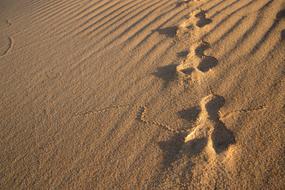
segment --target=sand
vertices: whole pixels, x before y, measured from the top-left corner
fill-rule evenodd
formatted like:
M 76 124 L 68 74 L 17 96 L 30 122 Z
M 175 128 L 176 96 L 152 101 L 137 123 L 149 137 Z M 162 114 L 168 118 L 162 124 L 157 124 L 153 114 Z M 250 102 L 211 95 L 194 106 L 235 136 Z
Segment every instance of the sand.
M 285 29 L 285 0 L 78 0 L 2 0 L 0 6 L 0 189 L 196 189 L 285 189 L 285 184 Z

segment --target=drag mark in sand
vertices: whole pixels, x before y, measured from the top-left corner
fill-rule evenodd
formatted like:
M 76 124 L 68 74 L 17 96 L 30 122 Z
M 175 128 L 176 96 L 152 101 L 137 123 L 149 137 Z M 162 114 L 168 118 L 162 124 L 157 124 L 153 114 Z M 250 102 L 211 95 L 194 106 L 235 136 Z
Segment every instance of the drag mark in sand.
M 169 125 L 163 124 L 161 122 L 155 121 L 151 121 L 146 118 L 146 113 L 147 107 L 145 106 L 141 106 L 139 109 L 138 113 L 137 111 L 137 115 L 136 119 L 146 124 L 150 125 L 154 125 L 164 129 L 173 133 L 179 134 L 180 133 L 185 131 L 176 130 L 172 129 Z
M 115 110 L 125 108 L 130 106 L 130 104 L 126 104 L 124 105 L 113 105 L 99 109 L 95 110 L 89 111 L 78 113 L 75 114 L 75 116 L 87 116 L 93 114 L 97 114 L 104 113 L 111 110 Z

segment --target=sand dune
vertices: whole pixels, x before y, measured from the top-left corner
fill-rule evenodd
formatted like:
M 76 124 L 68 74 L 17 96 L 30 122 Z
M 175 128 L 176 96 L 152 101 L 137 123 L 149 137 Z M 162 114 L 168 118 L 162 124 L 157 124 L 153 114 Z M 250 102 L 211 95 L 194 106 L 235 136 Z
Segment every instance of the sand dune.
M 285 167 L 285 88 L 284 83 L 285 63 L 285 0 L 97 0 L 29 0 L 13 1 L 3 0 L 0 4 L 0 111 L 0 189 L 284 189 Z

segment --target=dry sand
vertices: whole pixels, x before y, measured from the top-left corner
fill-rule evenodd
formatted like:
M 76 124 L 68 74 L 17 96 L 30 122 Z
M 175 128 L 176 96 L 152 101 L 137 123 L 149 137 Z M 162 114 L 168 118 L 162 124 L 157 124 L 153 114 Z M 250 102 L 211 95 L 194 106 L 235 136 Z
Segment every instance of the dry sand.
M 0 189 L 274 189 L 285 189 L 285 183 L 285 67 L 285 0 L 197 0 L 193 1 L 155 0 L 1 0 L 0 9 Z

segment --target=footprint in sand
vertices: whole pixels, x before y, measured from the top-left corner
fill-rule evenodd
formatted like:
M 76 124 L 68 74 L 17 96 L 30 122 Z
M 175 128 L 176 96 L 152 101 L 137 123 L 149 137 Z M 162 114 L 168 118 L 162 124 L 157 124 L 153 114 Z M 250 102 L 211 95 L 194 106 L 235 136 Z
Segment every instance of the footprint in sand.
M 172 64 L 157 68 L 157 70 L 153 73 L 156 77 L 161 78 L 164 82 L 164 88 L 168 86 L 170 82 L 174 81 L 178 79 L 186 80 L 190 79 L 193 80 L 198 77 L 203 73 L 205 73 L 209 71 L 214 68 L 218 64 L 218 60 L 214 57 L 206 55 L 205 51 L 210 48 L 210 44 L 207 42 L 203 41 L 193 46 L 193 50 L 187 51 L 189 50 L 185 50 L 183 51 L 178 53 L 177 55 L 181 57 L 187 57 L 179 64 Z
M 206 55 L 205 52 L 206 50 L 210 48 L 210 44 L 208 42 L 202 41 L 202 42 L 195 50 L 195 55 L 201 59 L 199 65 L 197 67 L 198 70 L 202 72 L 206 72 L 213 68 L 218 64 L 218 60 L 214 57 Z
M 176 113 L 182 119 L 188 122 L 188 126 L 195 126 L 187 129 L 180 126 L 180 130 L 175 130 L 169 125 L 161 123 L 158 121 L 149 121 L 146 115 L 146 106 L 141 106 L 137 113 L 136 119 L 148 125 L 154 125 L 175 134 L 168 140 L 159 142 L 160 147 L 164 153 L 164 164 L 169 165 L 174 161 L 184 155 L 191 156 L 199 153 L 205 150 L 209 155 L 224 153 L 232 145 L 236 143 L 235 137 L 233 132 L 227 128 L 225 124 L 222 120 L 223 118 L 231 116 L 233 114 L 249 113 L 259 111 L 266 109 L 266 106 L 260 106 L 256 108 L 235 110 L 222 115 L 220 109 L 224 106 L 225 102 L 224 97 L 217 95 L 211 94 L 201 99 L 199 104 L 188 109 L 184 109 Z
M 185 137 L 184 141 L 186 144 L 192 144 L 193 140 L 195 142 L 199 139 L 207 139 L 209 144 L 214 150 L 218 154 L 223 152 L 228 149 L 229 145 L 235 144 L 235 139 L 234 135 L 225 125 L 220 118 L 219 111 L 221 107 L 225 104 L 225 99 L 221 96 L 214 95 L 210 95 L 203 98 L 200 103 L 200 112 L 197 121 L 197 126 Z
M 181 145 L 179 151 L 193 152 L 201 152 L 206 145 L 217 154 L 221 153 L 227 150 L 230 145 L 235 144 L 235 137 L 232 131 L 228 129 L 221 119 L 220 112 L 221 107 L 225 105 L 225 99 L 221 96 L 211 94 L 211 95 L 205 97 L 201 100 L 200 105 L 189 108 L 178 112 L 178 116 L 186 121 L 195 125 L 195 127 L 190 129 L 186 129 L 176 130 L 170 126 L 159 122 L 160 121 L 151 121 L 146 118 L 146 107 L 140 107 L 136 118 L 140 121 L 146 124 L 150 125 L 154 125 L 162 128 L 175 134 L 177 138 L 179 135 L 179 142 L 175 143 Z
M 179 76 L 183 79 L 190 79 L 192 74 L 199 75 L 202 73 L 205 73 L 209 71 L 218 65 L 218 61 L 215 57 L 206 55 L 205 51 L 210 48 L 210 44 L 207 42 L 203 41 L 193 46 L 194 47 L 192 51 L 190 51 L 186 57 L 187 57 L 183 62 L 176 67 L 176 70 Z
M 207 72 L 213 68 L 218 65 L 218 61 L 215 57 L 209 56 L 205 56 L 201 61 L 197 68 L 199 70 L 202 72 L 205 72 L 203 73 Z
M 197 10 L 193 12 L 192 12 L 187 19 L 180 24 L 179 25 L 176 32 L 178 37 L 181 36 L 186 33 L 190 31 L 198 30 L 200 28 L 202 28 L 211 23 L 212 21 L 211 19 L 207 18 L 207 15 L 205 10 Z
M 160 28 L 153 31 L 166 36 L 171 38 L 178 37 L 179 37 L 186 33 L 186 32 L 195 30 L 198 26 L 198 28 L 202 28 L 212 22 L 212 20 L 207 18 L 206 11 L 200 9 L 198 13 L 196 13 L 197 11 L 194 12 L 190 14 L 189 18 L 177 26 L 172 26 L 170 27 Z
M 0 35 L 0 57 L 2 57 L 6 55 L 10 50 L 12 47 L 12 38 L 8 36 L 4 35 Z
M 224 105 L 225 101 L 223 97 L 214 95 L 210 95 L 204 98 L 203 98 L 200 104 L 199 110 L 201 110 L 199 114 L 196 122 L 197 124 L 195 128 L 184 138 L 184 141 L 186 148 L 193 146 L 193 141 L 195 145 L 199 139 L 207 139 L 208 145 L 218 154 L 223 152 L 228 149 L 229 145 L 235 144 L 235 139 L 234 135 L 225 125 L 220 119 L 219 110 Z M 192 114 L 196 115 L 196 113 L 195 112 Z M 194 150 L 197 151 L 203 151 L 201 150 Z M 201 146 L 202 149 L 205 146 Z M 197 149 L 197 145 L 195 149 Z
M 207 16 L 206 11 L 202 10 L 197 14 L 195 16 L 198 20 L 196 22 L 196 26 L 200 27 L 201 28 L 211 23 L 212 21 L 211 19 L 207 18 Z
M 163 165 L 169 166 L 176 160 L 180 159 L 181 156 L 186 155 L 190 157 L 199 153 L 206 149 L 217 154 L 219 154 L 227 150 L 230 145 L 235 144 L 235 139 L 234 134 L 230 130 L 226 128 L 225 124 L 221 121 L 219 113 L 220 108 L 224 105 L 225 101 L 222 96 L 213 95 L 209 95 L 201 100 L 200 105 L 185 109 L 177 113 L 179 117 L 191 123 L 196 123 L 196 127 L 193 128 L 192 131 L 173 131 L 176 133 L 168 140 L 159 142 L 159 147 L 163 150 L 164 156 Z M 158 125 L 158 123 L 148 122 L 148 124 L 153 124 Z M 142 115 L 143 112 L 138 114 Z

